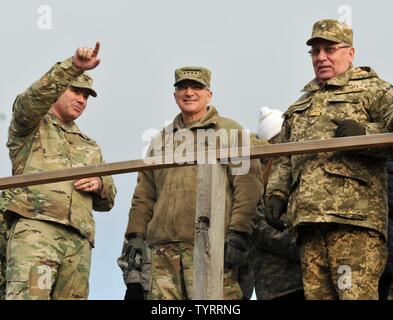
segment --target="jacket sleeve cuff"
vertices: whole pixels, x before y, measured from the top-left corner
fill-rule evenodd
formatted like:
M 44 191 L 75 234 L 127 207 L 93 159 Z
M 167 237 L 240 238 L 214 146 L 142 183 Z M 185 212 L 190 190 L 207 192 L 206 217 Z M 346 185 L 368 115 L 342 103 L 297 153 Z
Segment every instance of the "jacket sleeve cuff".
M 63 73 L 64 72 L 68 75 L 73 78 L 76 78 L 82 74 L 83 74 L 83 70 L 78 69 L 72 62 L 72 57 L 70 57 L 59 64 L 59 67 L 63 69 Z

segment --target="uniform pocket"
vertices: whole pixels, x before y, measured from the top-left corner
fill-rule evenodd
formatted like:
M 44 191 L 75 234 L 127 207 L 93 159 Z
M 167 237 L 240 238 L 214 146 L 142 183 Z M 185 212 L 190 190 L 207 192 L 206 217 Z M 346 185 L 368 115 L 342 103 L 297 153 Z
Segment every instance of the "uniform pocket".
M 364 173 L 362 169 L 357 170 L 350 167 L 344 163 L 342 162 L 336 162 L 330 161 L 332 162 L 326 162 L 324 163 L 324 167 L 325 171 L 331 174 L 340 176 L 346 178 L 354 179 L 354 180 L 358 181 L 358 183 L 364 186 L 368 186 L 372 183 L 371 182 L 369 178 L 369 173 L 365 172 Z
M 370 203 L 368 199 L 358 195 L 363 193 L 364 190 L 369 187 L 371 183 L 368 177 L 353 170 L 342 163 L 332 162 L 324 163 L 324 169 L 327 174 L 333 175 L 329 179 L 330 183 L 324 186 L 331 198 L 334 199 L 331 206 L 326 212 L 326 214 L 335 216 L 346 219 L 355 220 L 367 220 Z
M 308 109 L 312 104 L 312 102 L 311 98 L 309 98 L 307 99 L 302 100 L 295 102 L 297 103 L 292 104 L 284 114 L 285 117 L 288 118 L 292 116 L 294 112 L 298 113 L 303 112 L 303 111 Z
M 43 151 L 44 157 L 44 161 L 59 160 L 64 160 L 61 158 L 65 158 L 66 151 L 66 143 L 67 143 L 62 135 L 60 130 L 55 130 L 51 128 L 48 131 L 48 128 L 40 128 L 40 140 Z
M 364 107 L 362 98 L 359 91 L 348 92 L 338 93 L 330 97 L 327 101 L 328 105 L 332 108 L 333 115 L 337 118 L 345 119 L 347 118 L 355 120 L 359 122 L 369 121 L 370 119 L 369 115 L 367 111 Z

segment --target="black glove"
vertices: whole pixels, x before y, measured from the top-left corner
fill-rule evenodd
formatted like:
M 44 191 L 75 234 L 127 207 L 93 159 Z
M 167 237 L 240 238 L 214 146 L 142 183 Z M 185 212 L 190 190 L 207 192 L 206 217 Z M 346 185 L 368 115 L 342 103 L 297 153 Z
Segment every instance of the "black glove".
M 285 226 L 282 220 L 280 220 L 280 217 L 286 212 L 287 208 L 287 202 L 281 198 L 280 198 L 276 196 L 272 196 L 266 203 L 265 215 L 267 223 L 274 228 L 279 231 L 283 231 L 285 228 Z
M 354 136 L 365 135 L 366 131 L 363 125 L 359 124 L 357 121 L 350 119 L 341 120 L 337 119 L 333 119 L 331 120 L 335 125 L 336 123 L 337 127 L 335 131 L 335 136 L 338 137 L 345 137 Z
M 243 232 L 235 231 L 230 231 L 226 238 L 225 242 L 224 263 L 226 269 L 231 269 L 234 267 L 239 267 L 248 263 L 248 258 L 250 251 L 250 244 L 248 240 L 248 234 Z
M 127 283 L 127 289 L 124 298 L 124 300 L 144 300 L 144 293 L 142 285 L 139 283 Z
M 144 263 L 147 262 L 147 258 L 146 245 L 144 241 L 143 236 L 139 234 L 132 234 L 128 236 L 128 238 L 126 251 L 126 255 L 128 263 L 128 269 L 131 270 L 135 269 L 141 271 Z

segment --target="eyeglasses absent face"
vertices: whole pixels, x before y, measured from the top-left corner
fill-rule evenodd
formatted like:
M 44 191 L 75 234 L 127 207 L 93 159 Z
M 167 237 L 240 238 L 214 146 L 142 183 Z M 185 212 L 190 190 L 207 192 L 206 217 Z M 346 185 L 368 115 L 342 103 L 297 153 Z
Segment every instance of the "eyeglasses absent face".
M 182 112 L 183 118 L 186 122 L 197 120 L 201 118 L 203 114 L 207 113 L 207 107 L 210 100 L 212 96 L 212 93 L 209 88 L 195 81 L 189 80 L 184 80 L 177 84 L 175 90 L 174 96 L 177 104 Z
M 193 90 L 203 90 L 208 88 L 202 84 L 198 83 L 194 81 L 189 81 L 191 82 L 186 81 L 182 81 L 176 86 L 176 90 L 184 90 L 182 91 L 189 89 L 187 88 L 191 88 Z

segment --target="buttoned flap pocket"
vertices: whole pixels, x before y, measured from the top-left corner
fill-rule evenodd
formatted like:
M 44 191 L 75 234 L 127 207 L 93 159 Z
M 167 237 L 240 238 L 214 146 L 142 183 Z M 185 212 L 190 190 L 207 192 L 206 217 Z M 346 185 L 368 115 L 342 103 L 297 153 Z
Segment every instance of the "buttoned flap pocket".
M 76 167 L 95 164 L 101 163 L 101 152 L 99 147 L 94 140 L 92 140 L 81 134 L 68 134 L 67 138 L 69 146 L 69 150 L 72 161 L 72 166 Z
M 300 113 L 308 109 L 312 104 L 312 99 L 310 98 L 306 98 L 308 99 L 302 99 L 297 101 L 296 103 L 292 104 L 284 114 L 285 118 L 289 118 L 290 117 L 295 113 Z
M 344 162 L 334 161 L 329 161 L 331 162 L 326 162 L 324 163 L 324 167 L 325 171 L 331 174 L 340 176 L 346 178 L 354 179 L 355 180 L 361 185 L 366 186 L 370 186 L 371 182 L 369 178 L 369 173 L 365 172 L 362 168 L 352 168 Z
M 350 118 L 357 121 L 368 121 L 370 118 L 369 114 L 365 108 L 362 97 L 362 96 L 358 94 L 362 91 L 348 91 L 336 93 L 332 96 L 327 99 L 327 104 L 331 107 L 335 117 Z
M 326 100 L 330 103 L 348 103 L 357 104 L 361 102 L 362 101 L 360 95 L 359 97 L 359 93 L 363 92 L 363 90 L 351 90 L 347 91 L 333 92 L 335 93 Z
M 64 136 L 61 131 L 53 130 L 45 128 L 40 128 L 39 132 L 40 140 L 43 152 L 43 158 L 45 163 L 52 164 L 58 163 L 60 165 L 65 165 L 68 160 L 66 155 L 67 153 L 67 143 Z
M 359 168 L 355 165 L 352 167 L 341 161 L 333 161 L 324 163 L 324 171 L 332 177 L 327 177 L 327 180 L 323 187 L 327 192 L 327 196 L 324 202 L 326 205 L 326 209 L 325 214 L 351 220 L 364 220 L 368 219 L 368 213 L 372 204 L 369 198 L 369 190 L 372 186 L 371 181 L 367 175 L 363 170 L 363 168 Z

